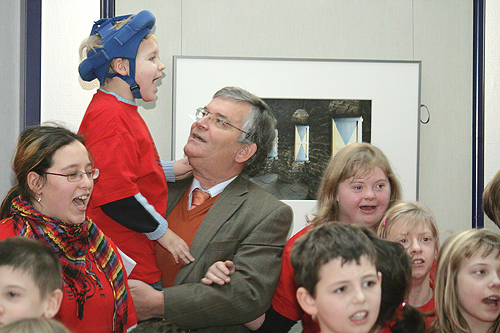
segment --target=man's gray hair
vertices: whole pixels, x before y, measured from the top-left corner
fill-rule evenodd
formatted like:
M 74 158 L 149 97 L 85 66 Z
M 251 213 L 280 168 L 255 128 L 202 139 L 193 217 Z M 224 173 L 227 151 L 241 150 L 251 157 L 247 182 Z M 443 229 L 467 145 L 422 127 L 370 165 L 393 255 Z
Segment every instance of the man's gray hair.
M 242 128 L 246 133 L 243 133 L 238 142 L 242 144 L 248 144 L 255 143 L 257 147 L 257 151 L 246 163 L 243 172 L 252 175 L 258 171 L 263 164 L 272 148 L 272 146 L 275 136 L 275 125 L 276 121 L 267 104 L 259 97 L 241 88 L 229 86 L 221 89 L 214 94 L 213 98 L 219 98 L 234 101 L 240 101 L 248 103 L 251 105 L 249 118 L 245 119 Z

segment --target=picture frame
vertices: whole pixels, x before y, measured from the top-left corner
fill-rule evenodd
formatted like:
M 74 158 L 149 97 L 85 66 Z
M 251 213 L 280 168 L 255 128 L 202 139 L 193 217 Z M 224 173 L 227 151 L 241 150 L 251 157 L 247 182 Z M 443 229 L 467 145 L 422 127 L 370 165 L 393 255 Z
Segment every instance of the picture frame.
M 173 71 L 173 103 L 172 158 L 177 159 L 184 157 L 183 148 L 188 138 L 196 108 L 209 104 L 214 93 L 224 86 L 238 86 L 263 98 L 350 99 L 372 101 L 372 116 L 371 143 L 378 147 L 386 154 L 401 182 L 404 200 L 418 200 L 419 125 L 421 66 L 421 61 L 351 60 L 275 58 L 180 56 L 174 56 Z M 313 200 L 291 200 L 286 202 L 293 206 L 296 220 L 302 223 L 293 227 L 299 230 L 305 225 L 304 215 L 313 212 L 315 204 Z

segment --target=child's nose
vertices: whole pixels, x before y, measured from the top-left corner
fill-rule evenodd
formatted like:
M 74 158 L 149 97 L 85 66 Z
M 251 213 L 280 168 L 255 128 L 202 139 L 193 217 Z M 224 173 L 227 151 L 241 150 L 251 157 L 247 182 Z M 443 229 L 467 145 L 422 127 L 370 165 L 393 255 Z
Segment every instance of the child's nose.
M 422 247 L 421 247 L 419 242 L 417 241 L 413 241 L 410 246 L 410 254 L 412 254 L 421 253 L 422 251 Z
M 496 289 L 500 288 L 500 277 L 497 272 L 496 275 L 494 272 L 492 279 L 489 284 L 490 289 L 491 288 L 495 288 Z
M 354 298 L 354 302 L 357 303 L 362 303 L 366 301 L 366 296 L 362 288 L 357 288 L 355 292 Z
M 159 65 L 158 67 L 159 71 L 163 71 L 166 67 L 161 61 L 159 61 Z
M 375 193 L 372 188 L 368 188 L 364 191 L 364 195 L 365 199 L 367 199 L 371 200 L 375 198 Z

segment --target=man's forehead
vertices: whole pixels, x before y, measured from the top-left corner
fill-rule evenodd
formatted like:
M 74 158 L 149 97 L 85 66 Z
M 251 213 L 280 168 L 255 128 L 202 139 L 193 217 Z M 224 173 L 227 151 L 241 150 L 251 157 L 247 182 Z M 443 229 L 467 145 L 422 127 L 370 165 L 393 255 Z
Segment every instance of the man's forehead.
M 241 117 L 245 117 L 250 112 L 251 104 L 247 102 L 221 98 L 217 97 L 212 100 L 205 108 L 209 111 L 215 114 L 219 114 L 223 116 L 235 115 L 236 114 L 240 115 Z

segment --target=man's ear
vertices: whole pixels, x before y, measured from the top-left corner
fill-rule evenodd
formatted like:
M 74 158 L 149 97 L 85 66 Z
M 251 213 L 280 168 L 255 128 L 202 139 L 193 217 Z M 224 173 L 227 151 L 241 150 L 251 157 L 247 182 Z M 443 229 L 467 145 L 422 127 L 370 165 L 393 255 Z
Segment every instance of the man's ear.
M 33 171 L 32 171 L 28 173 L 27 178 L 27 182 L 29 187 L 31 191 L 38 195 L 41 193 L 42 185 L 43 187 L 42 181 L 42 177 L 37 173 Z
M 42 315 L 46 318 L 53 318 L 58 312 L 60 308 L 62 300 L 63 294 L 62 290 L 60 289 L 56 289 L 49 295 L 47 297 L 45 310 Z
M 296 294 L 297 300 L 302 309 L 307 313 L 314 318 L 317 314 L 318 310 L 315 304 L 315 300 L 309 292 L 303 287 L 299 287 L 297 290 Z
M 124 76 L 129 74 L 129 63 L 128 59 L 122 58 L 115 58 L 112 62 L 112 67 L 115 72 L 119 74 Z
M 245 163 L 249 159 L 255 154 L 257 149 L 257 145 L 254 143 L 250 144 L 246 144 L 244 148 L 239 151 L 235 159 L 236 163 Z

